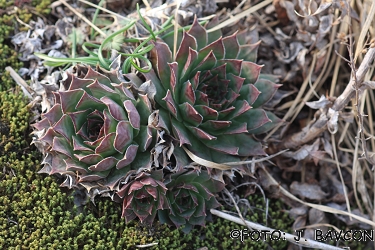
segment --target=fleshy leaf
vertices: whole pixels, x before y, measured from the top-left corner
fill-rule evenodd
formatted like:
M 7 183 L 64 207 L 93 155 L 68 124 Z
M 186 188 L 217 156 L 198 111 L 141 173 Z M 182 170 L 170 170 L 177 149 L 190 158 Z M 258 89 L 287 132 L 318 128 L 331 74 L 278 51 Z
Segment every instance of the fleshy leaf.
M 198 22 L 196 16 L 191 27 L 187 33 L 196 38 L 198 50 L 202 49 L 203 47 L 207 45 L 208 38 L 207 37 L 207 33 L 204 27 L 201 26 Z
M 277 90 L 281 85 L 279 84 L 275 84 L 275 83 L 265 79 L 259 79 L 255 85 L 255 87 L 262 93 L 258 96 L 257 100 L 251 105 L 255 108 L 259 107 L 265 104 L 266 103 L 273 97 Z
M 237 32 L 232 35 L 224 38 L 223 39 L 223 44 L 225 48 L 225 58 L 228 59 L 236 59 L 239 53 L 240 48 L 239 44 L 237 40 Z
M 117 124 L 116 131 L 116 136 L 115 136 L 113 144 L 115 150 L 116 149 L 119 153 L 123 153 L 127 147 L 132 142 L 133 138 L 132 128 L 131 124 L 127 121 L 121 121 Z
M 51 126 L 53 126 L 56 122 L 60 120 L 63 115 L 62 109 L 60 104 L 55 104 L 48 112 L 42 115 L 43 117 L 47 118 Z
M 125 112 L 123 108 L 118 104 L 109 98 L 105 96 L 100 99 L 103 103 L 107 105 L 109 111 L 113 118 L 119 121 L 125 120 L 126 121 L 128 120 Z
M 258 79 L 262 66 L 256 64 L 252 62 L 247 61 L 243 61 L 242 63 L 241 74 L 240 76 L 246 79 L 246 83 L 255 84 Z
M 107 157 L 96 164 L 89 167 L 89 170 L 97 172 L 98 171 L 105 171 L 111 169 L 116 164 L 117 160 L 116 158 L 112 157 Z
M 77 90 L 60 91 L 59 93 L 61 101 L 61 105 L 62 111 L 63 113 L 72 112 L 76 111 L 76 105 L 79 101 L 85 92 L 81 89 L 75 89 Z
M 170 77 L 171 73 L 169 67 L 167 67 L 168 63 L 172 62 L 172 53 L 167 44 L 166 44 L 162 42 L 154 42 L 154 47 L 152 51 L 154 51 L 156 62 L 152 64 L 156 66 L 156 70 L 158 74 L 161 83 L 166 91 L 169 87 L 170 81 Z
M 197 48 L 197 42 L 195 38 L 188 33 L 184 32 L 183 35 L 183 37 L 177 52 L 176 55 L 176 61 L 180 67 L 179 68 L 179 75 L 181 75 L 183 68 L 181 65 L 185 65 L 185 63 L 187 63 L 190 51 L 191 50 L 196 50 Z
M 138 112 L 136 107 L 135 106 L 132 101 L 128 100 L 127 101 L 123 101 L 125 102 L 123 103 L 126 111 L 127 111 L 128 114 L 128 118 L 130 123 L 134 129 L 139 129 L 140 127 L 140 116 Z
M 96 154 L 100 154 L 103 157 L 107 157 L 111 155 L 116 153 L 116 151 L 114 147 L 114 142 L 116 135 L 116 133 L 111 133 L 107 135 L 106 135 L 101 142 L 97 148 L 96 146 L 95 152 Z
M 268 117 L 266 113 L 263 109 L 251 109 L 247 111 L 239 116 L 235 118 L 235 121 L 240 122 L 246 122 L 247 124 L 247 128 L 249 131 L 253 129 L 256 129 L 272 121 L 268 118 Z
M 258 129 L 249 130 L 250 133 L 254 134 L 258 134 L 265 133 L 277 126 L 282 120 L 276 116 L 276 115 L 271 112 L 266 111 L 267 117 L 272 121 L 267 123 L 261 127 L 257 128 Z
M 179 105 L 179 111 L 181 112 L 181 116 L 185 117 L 185 120 L 189 123 L 195 126 L 199 126 L 202 123 L 203 119 L 202 115 L 199 114 L 192 105 L 186 102 Z
M 133 162 L 137 155 L 138 145 L 129 145 L 129 147 L 127 148 L 125 153 L 123 159 L 119 160 L 117 163 L 116 167 L 117 169 L 121 169 L 127 166 Z

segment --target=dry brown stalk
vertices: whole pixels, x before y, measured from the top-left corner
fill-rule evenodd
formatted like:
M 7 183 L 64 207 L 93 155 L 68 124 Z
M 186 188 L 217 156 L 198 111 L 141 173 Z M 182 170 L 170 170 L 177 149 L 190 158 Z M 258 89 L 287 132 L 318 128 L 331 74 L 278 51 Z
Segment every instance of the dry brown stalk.
M 338 112 L 344 109 L 353 97 L 355 97 L 356 91 L 356 85 L 361 87 L 357 88 L 359 97 L 363 94 L 365 90 L 369 88 L 369 85 L 363 84 L 364 78 L 370 67 L 375 57 L 375 48 L 370 48 L 366 54 L 355 75 L 355 77 L 352 77 L 350 81 L 341 95 L 335 100 L 331 109 Z M 299 132 L 286 139 L 284 142 L 281 142 L 280 148 L 287 148 L 291 149 L 296 148 L 316 138 L 327 129 L 327 124 L 330 118 L 331 118 L 329 113 L 321 113 L 321 111 L 317 111 L 316 116 L 320 115 L 319 118 L 315 120 L 304 128 Z

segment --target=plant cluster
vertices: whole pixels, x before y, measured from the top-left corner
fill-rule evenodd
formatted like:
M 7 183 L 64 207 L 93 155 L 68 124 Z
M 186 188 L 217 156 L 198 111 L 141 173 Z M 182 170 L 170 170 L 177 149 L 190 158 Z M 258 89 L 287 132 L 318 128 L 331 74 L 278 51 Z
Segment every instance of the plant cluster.
M 267 132 L 280 121 L 275 115 L 263 109 L 263 105 L 271 99 L 279 87 L 274 77 L 260 74 L 261 67 L 255 63 L 258 44 L 246 44 L 246 32 L 237 33 L 223 38 L 221 32 L 208 33 L 207 29 L 215 25 L 214 21 L 203 26 L 195 20 L 188 30 L 179 30 L 177 34 L 177 46 L 175 50 L 170 33 L 161 34 L 147 45 L 149 65 L 139 71 L 138 75 L 121 71 L 120 66 L 113 68 L 92 67 L 80 64 L 65 72 L 59 91 L 53 93 L 55 102 L 52 108 L 42 115 L 42 120 L 34 124 L 35 144 L 45 155 L 41 173 L 58 174 L 67 177 L 61 186 L 86 189 L 92 199 L 97 195 L 109 196 L 114 200 L 122 203 L 122 214 L 128 222 L 136 218 L 146 224 L 151 224 L 157 215 L 161 222 L 180 227 L 187 233 L 196 225 L 204 225 L 208 210 L 219 206 L 216 196 L 225 186 L 223 171 L 211 167 L 253 156 L 265 154 L 261 142 L 254 136 Z

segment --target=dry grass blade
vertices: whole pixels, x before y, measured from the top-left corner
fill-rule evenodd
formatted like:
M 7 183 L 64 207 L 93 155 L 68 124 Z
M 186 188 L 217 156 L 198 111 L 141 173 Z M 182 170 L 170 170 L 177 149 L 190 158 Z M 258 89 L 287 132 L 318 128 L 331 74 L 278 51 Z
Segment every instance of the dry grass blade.
M 197 156 L 185 147 L 182 147 L 191 159 L 192 160 L 197 163 L 201 165 L 206 167 L 213 168 L 221 170 L 229 170 L 233 168 L 232 166 L 236 166 L 240 165 L 245 164 L 259 163 L 270 159 L 287 151 L 289 149 L 283 150 L 277 153 L 260 159 L 255 160 L 243 161 L 236 162 L 218 163 L 206 160 Z
M 236 22 L 240 19 L 247 16 L 256 11 L 264 7 L 273 2 L 273 0 L 265 0 L 254 6 L 232 17 L 227 20 L 222 22 L 218 25 L 206 31 L 209 33 L 218 30 L 231 25 L 232 24 Z
M 345 107 L 355 95 L 356 91 L 355 85 L 357 80 L 358 83 L 363 83 L 365 76 L 372 64 L 371 63 L 375 57 L 375 48 L 370 48 L 366 54 L 356 73 L 356 81 L 353 76 L 352 78 L 341 95 L 336 99 L 331 109 L 335 111 L 340 111 L 345 108 Z M 327 114 L 322 113 L 317 121 L 314 122 L 308 129 L 304 129 L 300 132 L 295 134 L 286 140 L 283 144 L 284 148 L 295 148 L 308 142 L 315 138 L 319 135 L 326 130 L 329 117 L 327 117 Z M 363 85 L 358 90 L 360 97 L 369 86 Z
M 236 223 L 241 225 L 246 226 L 258 231 L 263 231 L 271 233 L 275 231 L 279 231 L 280 230 L 270 228 L 256 223 L 245 220 L 243 221 L 242 219 L 228 214 L 215 209 L 211 209 L 210 211 L 212 214 L 222 218 Z M 341 250 L 342 248 L 337 247 L 329 245 L 319 242 L 304 238 L 299 238 L 299 242 L 296 242 L 296 235 L 288 234 L 290 233 L 281 232 L 282 238 L 288 240 L 288 241 L 301 246 L 317 249 L 330 250 Z
M 347 192 L 347 188 L 345 185 L 344 180 L 341 169 L 338 158 L 337 153 L 336 147 L 336 143 L 334 134 L 331 134 L 332 146 L 333 147 L 334 159 L 336 163 L 337 168 L 339 175 L 343 190 L 345 198 L 347 209 L 350 214 L 351 212 L 351 211 L 349 199 Z
M 59 0 L 57 1 L 62 3 L 68 8 L 75 14 L 85 22 L 88 24 L 99 33 L 104 37 L 106 37 L 106 34 L 100 29 L 90 21 L 84 16 L 80 13 L 64 0 Z
M 25 96 L 26 96 L 30 99 L 33 99 L 31 94 L 30 93 L 31 89 L 30 88 L 27 84 L 17 73 L 12 67 L 8 66 L 4 69 L 10 73 L 10 75 L 13 79 L 21 88 Z
M 91 6 L 97 9 L 99 9 L 103 11 L 103 12 L 107 12 L 107 13 L 117 17 L 121 19 L 129 19 L 125 17 L 107 9 L 100 6 L 92 3 L 85 0 L 77 0 L 79 1 L 86 4 Z
M 371 23 L 374 18 L 375 14 L 375 3 L 373 0 L 368 14 L 365 22 L 361 29 L 360 35 L 356 42 L 357 44 L 355 52 L 354 62 L 356 62 L 356 61 L 358 57 L 362 52 L 362 50 L 364 46 L 364 42 L 367 35 L 368 31 L 372 24 Z

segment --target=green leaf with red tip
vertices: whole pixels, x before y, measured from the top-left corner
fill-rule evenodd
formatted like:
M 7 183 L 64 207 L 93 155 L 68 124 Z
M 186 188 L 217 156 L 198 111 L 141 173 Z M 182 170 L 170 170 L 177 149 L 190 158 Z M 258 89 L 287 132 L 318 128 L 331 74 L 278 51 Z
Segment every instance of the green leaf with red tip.
M 240 77 L 235 75 L 231 73 L 230 72 L 227 76 L 227 79 L 230 81 L 228 85 L 228 88 L 232 89 L 235 93 L 240 93 L 241 89 L 242 89 L 245 78 Z
M 38 139 L 40 140 L 47 143 L 48 143 L 51 147 L 53 143 L 53 139 L 58 136 L 60 135 L 54 130 L 52 129 L 54 128 L 48 128 L 45 134 L 41 137 Z
M 203 119 L 203 121 L 210 120 L 217 120 L 219 114 L 218 113 L 216 110 L 211 108 L 206 105 L 195 105 L 194 107 L 198 112 L 198 113 L 202 115 Z
M 86 175 L 83 175 L 79 176 L 79 178 L 78 183 L 85 182 L 94 182 L 103 179 L 107 177 L 111 171 L 111 169 L 108 170 L 99 172 L 92 172 Z
M 75 172 L 77 171 L 82 174 L 85 174 L 89 172 L 88 167 L 90 166 L 88 165 L 78 161 L 73 160 L 70 158 L 65 158 L 64 161 L 66 165 L 66 169 L 67 171 L 71 171 Z
M 261 92 L 252 84 L 247 84 L 243 86 L 240 91 L 240 97 L 237 99 L 246 100 L 247 100 L 250 105 L 252 105 L 257 99 Z
M 168 88 L 165 88 L 162 84 L 160 80 L 157 76 L 154 70 L 151 69 L 149 72 L 143 73 L 147 80 L 149 80 L 152 82 L 156 89 L 156 93 L 154 97 L 156 102 L 160 105 L 165 109 L 167 109 L 166 103 L 162 100 L 165 96 Z M 169 82 L 168 83 L 169 85 Z
M 98 99 L 99 99 L 104 96 L 106 96 L 113 100 L 117 103 L 119 104 L 122 103 L 120 97 L 116 91 L 109 87 L 105 85 L 97 81 L 99 80 L 94 80 L 91 84 L 86 87 L 90 90 L 92 96 Z
M 63 115 L 62 109 L 60 104 L 55 104 L 48 112 L 42 115 L 44 117 L 48 120 L 51 126 L 53 126 L 56 122 L 60 120 Z
M 200 50 L 199 49 L 198 56 L 198 61 L 202 60 L 204 58 L 210 53 L 212 52 L 218 60 L 223 59 L 224 57 L 225 51 L 223 42 L 222 38 L 219 38 L 219 39 L 210 44 L 209 44 Z
M 192 105 L 194 105 L 195 101 L 196 101 L 195 92 L 190 81 L 189 80 L 179 85 L 180 87 L 179 99 L 181 103 L 187 102 L 188 103 Z
M 243 60 L 233 59 L 221 59 L 223 60 L 218 60 L 218 65 L 222 65 L 224 64 L 226 65 L 226 69 L 227 73 L 231 73 L 237 76 L 240 76 L 241 71 L 242 67 Z
M 79 101 L 84 94 L 85 93 L 87 93 L 85 91 L 81 89 L 78 89 L 76 90 L 60 91 L 59 93 L 61 101 L 61 108 L 63 113 L 72 112 L 76 111 L 76 106 Z
M 48 129 L 51 125 L 49 121 L 45 116 L 43 119 L 34 124 L 31 124 L 31 126 L 37 130 L 39 130 Z M 61 117 L 60 118 L 56 120 L 58 121 Z
M 81 137 L 77 136 L 73 136 L 72 138 L 73 144 L 73 150 L 76 151 L 86 151 L 88 153 L 94 153 L 94 148 L 84 143 Z
M 220 79 L 225 80 L 226 80 L 227 76 L 226 78 L 226 66 L 224 63 L 223 65 L 219 65 L 216 67 L 210 70 L 210 73 L 214 76 L 215 76 Z
M 198 50 L 199 50 L 206 46 L 207 44 L 208 39 L 206 29 L 199 24 L 196 17 L 195 18 L 191 27 L 187 33 L 196 38 L 197 42 L 197 46 Z
M 224 38 L 223 39 L 223 43 L 225 50 L 225 59 L 237 59 L 240 49 L 240 46 L 237 40 L 237 32 L 232 35 Z
M 194 73 L 194 77 L 193 75 L 190 80 L 193 88 L 194 90 L 198 90 L 197 89 L 200 83 L 200 73 L 202 72 L 198 71 Z
M 140 127 L 140 116 L 135 106 L 132 101 L 128 100 L 125 100 L 123 104 L 127 113 L 128 118 L 130 123 L 134 129 L 139 129 Z
M 72 135 L 76 134 L 75 133 L 73 124 L 72 120 L 69 115 L 64 114 L 61 118 L 53 127 L 54 130 L 63 136 L 71 143 L 72 141 Z
M 251 109 L 251 107 L 247 101 L 245 100 L 237 100 L 233 105 L 234 109 L 228 114 L 225 117 L 226 120 L 231 120 L 241 115 L 247 111 Z M 219 112 L 219 120 L 221 117 L 221 112 Z
M 96 164 L 89 167 L 89 170 L 97 172 L 100 171 L 105 171 L 110 169 L 114 167 L 117 162 L 117 159 L 113 157 L 108 157 L 100 161 Z
M 73 126 L 76 134 L 79 130 L 80 130 L 83 125 L 87 120 L 87 115 L 91 113 L 94 110 L 86 109 L 88 110 L 83 110 L 69 113 L 68 115 L 69 115 L 73 123 Z
M 254 134 L 258 134 L 265 133 L 277 126 L 282 120 L 279 118 L 274 114 L 272 112 L 266 111 L 267 117 L 272 121 L 268 123 L 267 123 L 261 127 L 257 128 L 258 129 L 249 130 L 249 133 Z
M 84 93 L 78 102 L 75 108 L 78 112 L 80 110 L 95 109 L 101 111 L 106 108 L 106 104 L 105 106 L 101 101 L 94 97 L 90 95 L 86 92 L 84 92 Z
M 118 169 L 120 169 L 125 167 L 132 163 L 135 159 L 137 157 L 138 145 L 135 145 L 133 144 L 128 146 L 122 159 L 117 162 L 116 167 Z
M 170 90 L 168 89 L 166 96 L 161 100 L 165 101 L 166 105 L 168 109 L 176 119 L 180 120 L 180 118 L 178 116 L 178 112 L 177 107 L 173 98 Z
M 195 38 L 188 33 L 184 32 L 183 35 L 182 39 L 177 52 L 176 55 L 176 62 L 178 63 L 179 67 L 179 75 L 181 75 L 183 67 L 181 66 L 184 65 L 188 61 L 189 53 L 190 50 L 196 50 L 197 48 L 197 42 Z
M 260 79 L 256 82 L 255 87 L 261 92 L 259 95 L 257 99 L 252 105 L 255 108 L 260 107 L 266 103 L 273 97 L 277 90 L 281 85 L 279 84 L 275 84 L 275 83 L 265 79 Z
M 220 152 L 228 154 L 241 156 L 246 157 L 256 155 L 263 155 L 265 154 L 261 144 L 253 139 L 250 135 L 242 134 L 234 134 L 230 136 L 226 135 L 221 135 L 217 137 L 217 140 L 213 141 L 202 141 L 205 145 Z
M 70 143 L 63 137 L 54 137 L 53 140 L 52 146 L 51 150 L 60 153 L 69 157 L 72 157 L 73 155 L 73 151 L 72 151 Z
M 217 62 L 215 55 L 211 52 L 202 60 L 201 60 L 197 67 L 193 70 L 196 71 L 204 71 L 209 70 L 215 67 Z
M 189 50 L 188 55 L 186 60 L 183 64 L 179 64 L 179 68 L 181 69 L 182 67 L 182 71 L 179 71 L 180 78 L 180 82 L 184 82 L 190 79 L 191 77 L 191 73 L 193 69 L 197 64 L 196 60 L 198 56 L 198 52 L 195 50 L 189 48 Z
M 195 92 L 196 96 L 196 100 L 195 105 L 203 105 L 208 106 L 209 104 L 208 98 L 207 94 L 204 93 L 198 90 L 196 91 Z
M 167 65 L 172 62 L 172 53 L 170 49 L 166 43 L 160 42 L 156 42 L 155 41 L 153 50 L 151 51 L 152 55 L 154 55 L 156 62 L 152 64 L 156 67 L 157 74 L 164 89 L 166 90 L 170 88 L 170 76 L 171 74 L 170 69 Z
M 186 127 L 181 123 L 174 119 L 171 120 L 172 128 L 173 133 L 177 140 L 179 140 L 179 145 L 181 146 L 185 144 L 191 145 L 189 138 L 191 138 L 191 134 L 190 136 L 189 133 Z
M 199 128 L 187 125 L 185 125 L 193 135 L 195 135 L 198 139 L 203 140 L 215 141 L 216 139 L 216 137 L 203 130 Z
M 214 31 L 208 32 L 208 36 L 207 34 L 208 39 L 207 43 L 211 43 L 216 40 L 223 36 L 222 35 L 221 29 L 219 29 Z M 214 18 L 213 18 L 205 25 L 205 29 L 208 30 L 212 28 L 215 28 L 220 23 L 218 17 L 219 16 L 214 16 Z
M 254 44 L 250 44 L 242 45 L 240 46 L 240 50 L 238 58 L 247 61 L 256 62 L 257 60 L 258 49 L 260 44 L 260 41 Z
M 139 114 L 140 118 L 140 124 L 147 124 L 148 122 L 149 116 L 151 115 L 152 111 L 152 106 L 150 101 L 147 95 L 139 94 L 138 93 L 138 98 L 136 102 L 136 109 Z
M 202 115 L 199 114 L 192 105 L 186 102 L 181 104 L 180 103 L 179 108 L 180 114 L 184 121 L 194 126 L 198 126 L 202 123 L 203 119 Z
M 100 99 L 101 103 L 102 102 L 106 105 L 112 117 L 118 121 L 122 121 L 123 120 L 127 121 L 128 119 L 123 107 L 122 107 L 114 101 L 109 98 L 105 96 Z
M 107 135 L 106 135 L 100 143 L 98 147 L 96 147 L 95 152 L 95 153 L 100 155 L 105 158 L 116 153 L 117 152 L 114 147 L 114 142 L 116 135 L 116 133 L 111 133 Z
M 239 134 L 246 133 L 248 132 L 247 127 L 247 122 L 238 122 L 234 120 L 231 120 L 231 124 L 230 127 L 224 129 L 218 130 L 213 133 L 215 135 L 224 135 Z
M 141 152 L 145 152 L 147 150 L 151 143 L 153 138 L 152 129 L 148 126 L 143 126 L 141 125 L 139 133 L 134 139 L 135 142 L 139 145 L 139 149 Z
M 114 139 L 112 143 L 115 150 L 116 150 L 120 153 L 124 153 L 125 149 L 132 143 L 133 139 L 133 129 L 131 124 L 127 121 L 120 121 L 117 125 Z
M 235 121 L 240 122 L 246 122 L 247 124 L 247 128 L 249 131 L 253 129 L 256 129 L 272 121 L 268 118 L 268 117 L 266 113 L 263 109 L 251 109 L 247 111 L 239 116 L 235 118 Z
M 132 92 L 128 89 L 128 85 L 129 83 L 122 82 L 119 84 L 112 84 L 113 87 L 115 92 L 116 92 L 120 99 L 120 102 L 118 103 L 121 103 L 126 100 L 131 100 L 135 101 L 135 98 Z M 131 84 L 134 84 L 132 81 Z M 140 80 L 139 77 L 138 79 Z
M 262 66 L 256 64 L 252 62 L 245 61 L 242 63 L 241 74 L 240 76 L 246 79 L 246 81 L 245 79 L 246 84 L 255 84 L 258 79 Z
M 71 76 L 72 78 L 71 82 L 69 86 L 68 90 L 72 90 L 81 89 L 87 90 L 87 86 L 92 83 L 92 80 L 90 79 L 85 79 L 79 78 L 75 76 Z
M 206 131 L 210 131 L 211 133 L 216 134 L 217 129 L 218 130 L 222 130 L 230 127 L 232 122 L 231 121 L 213 120 L 209 120 L 205 122 L 199 127 L 202 129 Z
M 87 73 L 83 79 L 90 79 L 94 80 L 96 79 L 101 83 L 109 87 L 111 86 L 111 82 L 112 82 L 109 78 L 102 74 L 94 70 L 90 67 L 88 67 L 88 69 Z
M 104 134 L 107 135 L 110 133 L 116 132 L 116 128 L 118 123 L 118 121 L 114 119 L 112 115 L 110 114 L 108 110 L 104 110 L 103 112 L 104 118 L 104 125 L 103 123 L 104 130 Z

